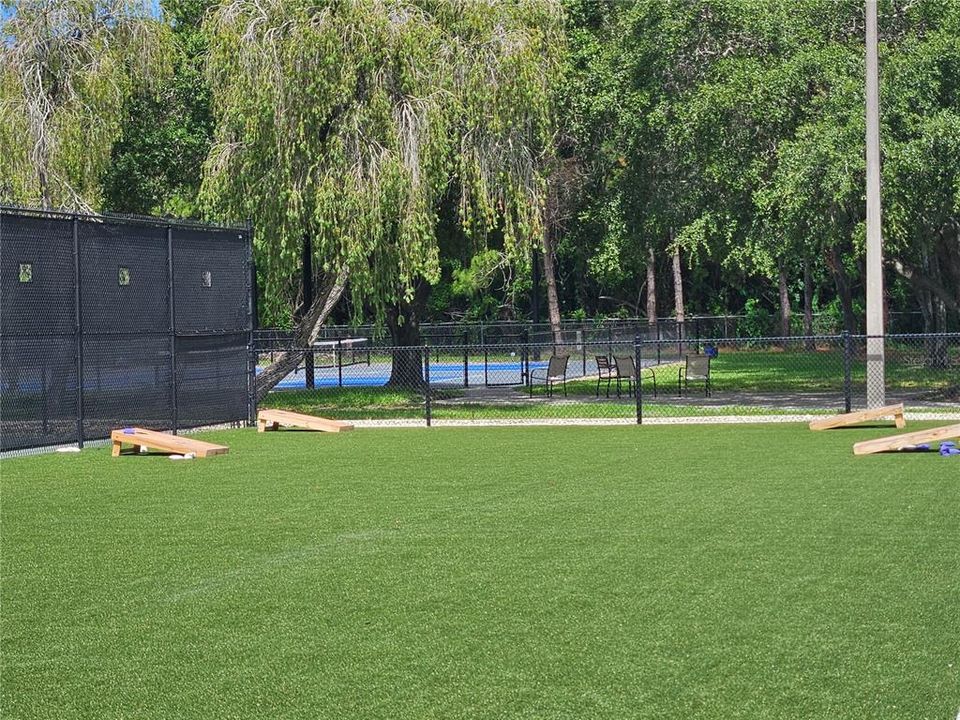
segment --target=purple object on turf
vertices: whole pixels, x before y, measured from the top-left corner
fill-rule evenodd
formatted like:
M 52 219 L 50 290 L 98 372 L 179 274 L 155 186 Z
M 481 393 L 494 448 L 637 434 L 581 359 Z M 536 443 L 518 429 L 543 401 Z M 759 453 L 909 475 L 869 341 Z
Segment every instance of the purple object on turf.
M 130 427 L 123 429 L 123 433 L 126 434 L 131 435 L 135 434 L 135 432 L 134 428 Z

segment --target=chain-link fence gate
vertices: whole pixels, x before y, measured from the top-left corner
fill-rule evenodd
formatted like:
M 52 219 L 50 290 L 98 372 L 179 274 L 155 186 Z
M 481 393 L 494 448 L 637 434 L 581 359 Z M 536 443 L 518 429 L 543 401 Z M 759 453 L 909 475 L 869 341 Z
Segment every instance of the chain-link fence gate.
M 0 452 L 105 438 L 113 428 L 136 425 L 168 430 L 248 420 L 252 411 L 253 368 L 249 350 L 252 344 L 251 239 L 249 228 L 208 226 L 157 219 L 78 215 L 0 207 Z

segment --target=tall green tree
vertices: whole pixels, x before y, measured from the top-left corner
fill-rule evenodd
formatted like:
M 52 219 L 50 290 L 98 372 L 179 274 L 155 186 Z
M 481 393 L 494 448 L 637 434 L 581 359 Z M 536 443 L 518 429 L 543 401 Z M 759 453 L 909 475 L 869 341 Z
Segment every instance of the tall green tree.
M 121 122 L 127 102 L 138 86 L 147 85 L 170 70 L 167 60 L 168 34 L 164 26 L 153 17 L 147 0 L 5 0 L 0 43 L 0 198 L 9 202 L 91 210 L 99 209 L 102 201 L 101 179 L 110 159 L 112 147 L 121 134 Z
M 200 209 L 197 200 L 201 182 L 203 163 L 209 152 L 213 134 L 213 122 L 209 88 L 204 68 L 207 42 L 202 26 L 203 17 L 215 4 L 215 0 L 162 0 L 162 19 L 171 29 L 170 61 L 172 66 L 171 74 L 152 86 L 143 88 L 130 97 L 122 125 L 122 137 L 114 144 L 111 160 L 104 174 L 104 209 L 115 212 L 200 217 Z
M 640 282 L 639 266 L 652 246 L 659 255 L 679 248 L 694 272 L 694 297 L 751 291 L 769 299 L 766 304 L 780 306 L 782 329 L 788 330 L 794 275 L 806 270 L 802 287 L 808 309 L 816 293 L 836 295 L 847 329 L 858 329 L 857 297 L 862 273 L 864 225 L 864 5 L 857 0 L 798 0 L 788 4 L 767 0 L 680 2 L 641 0 L 629 5 L 613 4 L 598 17 L 591 3 L 584 3 L 589 42 L 570 45 L 590 50 L 581 66 L 597 87 L 612 88 L 580 100 L 580 149 L 596 172 L 578 227 L 595 276 L 614 283 Z M 958 269 L 956 164 L 958 5 L 944 0 L 881 1 L 881 138 L 884 157 L 885 248 L 891 285 L 898 275 L 916 296 L 929 329 L 945 329 L 957 305 Z
M 367 307 L 398 330 L 415 324 L 417 308 L 424 306 L 427 287 L 439 277 L 438 213 L 445 197 L 453 197 L 459 226 L 480 246 L 493 231 L 502 239 L 502 252 L 516 263 L 527 263 L 532 245 L 542 236 L 543 158 L 552 134 L 550 92 L 561 44 L 559 6 L 550 0 L 503 2 L 429 0 L 233 0 L 222 4 L 208 21 L 209 67 L 217 129 L 214 148 L 207 162 L 203 193 L 212 212 L 255 219 L 256 253 L 268 303 L 287 303 L 293 295 L 304 233 L 312 237 L 316 263 L 323 273 L 321 291 L 296 330 L 299 344 L 309 346 L 348 281 L 355 307 Z M 292 352 L 261 375 L 257 392 L 264 393 L 298 362 L 303 352 Z M 412 355 L 404 365 L 412 372 L 403 381 L 418 382 L 419 364 Z M 399 335 L 400 341 L 416 341 L 416 333 Z

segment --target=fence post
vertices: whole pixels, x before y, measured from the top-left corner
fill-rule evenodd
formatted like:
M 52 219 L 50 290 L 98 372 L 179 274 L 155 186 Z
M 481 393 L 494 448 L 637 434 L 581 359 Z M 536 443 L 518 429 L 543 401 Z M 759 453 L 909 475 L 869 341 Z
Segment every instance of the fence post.
M 661 320 L 657 319 L 656 326 L 656 339 L 657 343 L 656 347 L 657 359 L 656 361 L 658 365 L 661 363 L 661 326 L 660 321 Z
M 468 331 L 464 330 L 463 337 L 463 348 L 464 387 L 469 389 L 469 344 Z
M 483 346 L 484 362 L 484 387 L 489 387 L 488 366 L 489 357 L 488 356 L 488 349 L 486 345 Z
M 638 333 L 635 337 L 635 369 L 636 373 L 635 384 L 636 416 L 636 421 L 638 425 L 642 425 L 642 368 L 641 363 L 642 359 L 641 346 L 641 338 Z
M 577 338 L 582 357 L 582 376 L 586 376 L 587 350 L 586 343 L 584 339 L 584 333 L 583 329 L 577 330 Z
M 426 425 L 430 428 L 432 421 L 431 394 L 430 371 L 430 353 L 428 345 L 423 345 L 424 369 L 424 388 Z
M 312 238 L 309 232 L 304 232 L 301 251 L 301 285 L 303 297 L 303 314 L 307 315 L 313 304 L 314 296 L 313 290 L 312 253 Z M 304 371 L 305 389 L 315 389 L 315 360 L 314 351 L 312 345 L 306 349 L 304 357 Z
M 81 299 L 81 286 L 80 255 L 78 233 L 78 217 L 72 216 L 72 234 L 74 259 L 75 341 L 75 363 L 77 382 L 76 412 L 77 416 L 76 426 L 77 438 L 77 446 L 82 449 L 84 445 L 83 427 L 84 413 L 83 390 L 83 333 Z
M 248 347 L 248 425 L 253 426 L 256 421 L 256 370 L 258 363 L 258 357 L 255 339 L 255 331 L 259 323 L 258 316 L 258 295 L 256 273 L 256 268 L 253 255 L 253 240 L 252 223 L 249 218 L 246 222 L 246 234 L 248 263 L 250 270 L 249 280 L 250 286 L 248 296 L 248 322 L 249 326 Z
M 843 364 L 844 376 L 843 387 L 844 391 L 845 413 L 851 412 L 852 406 L 852 381 L 851 377 L 852 355 L 852 338 L 850 332 L 845 329 L 842 333 L 843 349 Z
M 335 351 L 337 360 L 338 378 L 338 387 L 343 387 L 343 383 L 342 372 L 343 368 L 342 357 L 343 353 L 342 350 L 342 338 L 338 338 L 337 341 Z M 312 385 L 310 389 L 314 389 Z
M 172 413 L 171 428 L 173 434 L 177 434 L 178 430 L 177 368 L 176 363 L 175 294 L 172 226 L 167 225 L 168 273 L 169 336 L 170 363 L 171 373 L 171 409 Z

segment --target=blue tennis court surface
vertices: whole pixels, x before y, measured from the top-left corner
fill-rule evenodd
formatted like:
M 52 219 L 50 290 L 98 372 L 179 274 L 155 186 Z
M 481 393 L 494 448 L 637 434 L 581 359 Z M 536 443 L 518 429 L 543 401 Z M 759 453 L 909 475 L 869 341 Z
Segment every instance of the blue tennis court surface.
M 374 363 L 369 366 L 363 364 L 344 366 L 342 370 L 342 381 L 336 367 L 315 368 L 315 387 L 320 388 L 343 386 L 348 387 L 380 387 L 388 382 L 392 367 L 386 363 Z M 514 384 L 519 385 L 523 383 L 522 362 L 508 362 L 468 363 L 466 366 L 469 385 L 498 384 Z M 464 385 L 464 363 L 430 363 L 430 385 L 447 385 L 460 386 Z M 304 389 L 306 385 L 303 369 L 289 375 L 275 387 L 281 389 Z M 547 361 L 529 362 L 530 370 L 547 368 Z

